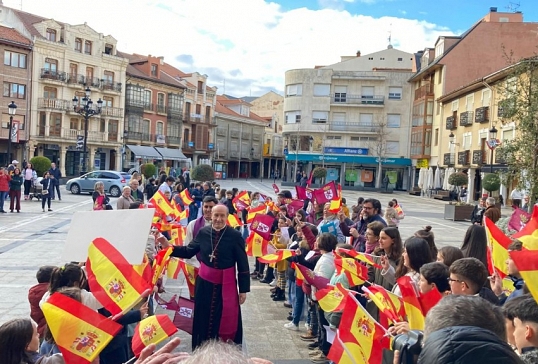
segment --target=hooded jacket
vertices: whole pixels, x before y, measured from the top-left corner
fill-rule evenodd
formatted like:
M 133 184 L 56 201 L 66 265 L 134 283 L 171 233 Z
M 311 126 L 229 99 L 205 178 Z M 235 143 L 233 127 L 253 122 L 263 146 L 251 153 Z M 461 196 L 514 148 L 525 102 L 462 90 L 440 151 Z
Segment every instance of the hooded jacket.
M 37 329 L 40 336 L 42 337 L 44 333 L 44 328 L 46 324 L 45 318 L 39 304 L 42 298 L 48 290 L 49 285 L 48 281 L 44 283 L 40 283 L 30 288 L 28 294 L 28 298 L 30 305 L 30 315 L 33 320 L 37 323 Z
M 481 328 L 473 326 L 453 326 L 433 332 L 430 336 L 425 339 L 423 348 L 418 360 L 418 364 L 475 364 L 479 363 L 498 364 L 519 364 L 523 363 L 518 356 L 510 346 L 491 331 Z

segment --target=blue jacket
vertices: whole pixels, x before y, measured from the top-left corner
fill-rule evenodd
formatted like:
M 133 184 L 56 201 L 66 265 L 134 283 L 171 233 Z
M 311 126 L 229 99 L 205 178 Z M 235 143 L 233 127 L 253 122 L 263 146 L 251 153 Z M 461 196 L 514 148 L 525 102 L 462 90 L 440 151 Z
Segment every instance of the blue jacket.
M 49 171 L 50 175 L 54 177 L 54 181 L 53 179 L 55 185 L 59 185 L 60 181 L 60 179 L 62 176 L 61 172 L 60 172 L 59 168 L 55 168 L 55 169 L 50 168 Z
M 524 280 L 521 278 L 516 278 L 509 276 L 512 281 L 515 288 L 515 289 L 508 297 L 504 294 L 502 294 L 499 298 L 499 305 L 502 305 L 512 299 L 516 297 L 522 296 L 525 293 L 523 292 Z

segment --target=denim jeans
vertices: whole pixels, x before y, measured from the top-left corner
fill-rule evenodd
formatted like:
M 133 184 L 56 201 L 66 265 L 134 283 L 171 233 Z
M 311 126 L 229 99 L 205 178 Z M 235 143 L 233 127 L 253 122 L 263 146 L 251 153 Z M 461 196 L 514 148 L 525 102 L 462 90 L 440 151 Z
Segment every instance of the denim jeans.
M 293 318 L 293 322 L 297 327 L 303 315 L 304 307 L 305 295 L 303 291 L 301 286 L 296 286 L 298 285 L 294 284 L 295 288 L 295 293 L 293 303 L 293 310 L 292 314 Z
M 6 192 L 2 191 L 0 191 L 0 211 L 4 211 L 4 203 L 6 195 Z
M 296 291 L 295 288 L 296 285 L 294 280 L 287 279 L 287 302 L 293 306 L 294 302 L 295 292 Z
M 249 236 L 249 230 L 247 226 L 244 226 L 242 230 L 242 235 L 243 239 L 245 239 L 246 240 Z

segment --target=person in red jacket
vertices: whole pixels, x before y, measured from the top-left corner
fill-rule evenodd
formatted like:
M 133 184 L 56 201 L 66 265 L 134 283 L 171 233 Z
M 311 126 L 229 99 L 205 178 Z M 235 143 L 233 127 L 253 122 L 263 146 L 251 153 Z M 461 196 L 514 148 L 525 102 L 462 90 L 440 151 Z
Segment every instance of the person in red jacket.
M 40 337 L 43 337 L 44 332 L 43 332 L 46 325 L 46 321 L 42 311 L 39 305 L 39 303 L 44 295 L 48 290 L 51 277 L 53 270 L 57 267 L 51 266 L 41 266 L 36 275 L 37 280 L 38 284 L 30 288 L 28 294 L 28 298 L 30 305 L 31 311 L 30 315 L 33 320 L 37 323 L 38 327 L 37 329 Z
M 4 209 L 4 202 L 6 198 L 10 188 L 9 187 L 9 183 L 11 179 L 10 175 L 9 174 L 5 168 L 1 167 L 0 168 L 0 213 L 7 213 Z

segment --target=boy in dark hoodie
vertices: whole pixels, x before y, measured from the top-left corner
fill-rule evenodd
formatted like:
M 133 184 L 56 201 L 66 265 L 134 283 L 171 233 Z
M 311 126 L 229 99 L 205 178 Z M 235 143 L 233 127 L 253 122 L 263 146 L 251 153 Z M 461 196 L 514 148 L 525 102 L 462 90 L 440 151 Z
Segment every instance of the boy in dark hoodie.
M 46 324 L 46 320 L 40 307 L 39 308 L 39 303 L 44 295 L 48 290 L 52 272 L 56 267 L 52 266 L 41 266 L 36 275 L 37 280 L 38 284 L 30 288 L 28 294 L 28 298 L 30 305 L 31 312 L 30 314 L 31 318 L 35 321 L 38 326 L 37 329 L 41 339 L 44 333 L 44 329 Z

